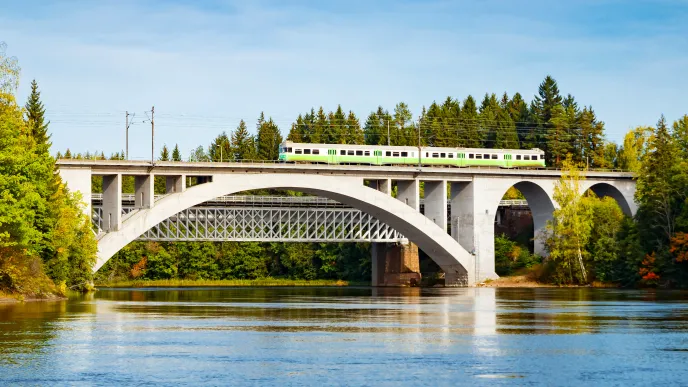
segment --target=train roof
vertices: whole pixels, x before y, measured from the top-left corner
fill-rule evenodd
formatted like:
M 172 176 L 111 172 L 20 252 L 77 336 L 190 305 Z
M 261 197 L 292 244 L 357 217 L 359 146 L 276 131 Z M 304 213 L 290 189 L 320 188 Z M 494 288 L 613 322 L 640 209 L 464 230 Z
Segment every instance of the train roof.
M 302 148 L 336 149 L 369 150 L 411 151 L 417 151 L 419 147 L 411 146 L 396 146 L 374 145 L 360 145 L 338 144 L 304 143 L 296 143 L 289 141 L 285 141 L 280 145 L 284 146 Z M 526 149 L 505 149 L 483 148 L 461 148 L 439 147 L 422 147 L 421 151 L 444 152 L 454 152 L 458 151 L 474 153 L 532 153 L 534 152 L 539 154 L 544 152 L 538 148 Z

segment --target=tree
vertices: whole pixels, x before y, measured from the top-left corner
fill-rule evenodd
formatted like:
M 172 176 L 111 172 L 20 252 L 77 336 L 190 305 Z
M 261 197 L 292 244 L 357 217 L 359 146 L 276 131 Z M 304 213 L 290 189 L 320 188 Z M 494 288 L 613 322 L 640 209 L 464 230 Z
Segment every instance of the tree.
M 391 142 L 391 138 L 387 137 L 388 129 L 388 125 L 390 125 L 392 118 L 387 111 L 382 108 L 382 106 L 378 106 L 377 111 L 371 112 L 366 120 L 363 131 L 366 145 L 386 145 Z
M 209 156 L 212 161 L 217 162 L 221 162 L 234 159 L 231 157 L 232 149 L 232 145 L 227 133 L 223 131 L 223 132 L 216 137 L 211 144 L 209 148 Z
M 45 122 L 45 109 L 41 100 L 37 83 L 34 79 L 31 84 L 31 93 L 25 106 L 26 114 L 26 120 L 32 135 L 35 139 L 36 143 L 47 148 L 51 145 L 49 141 L 50 137 L 47 132 L 49 122 Z
M 261 160 L 277 160 L 279 156 L 278 148 L 282 141 L 282 137 L 278 128 L 271 118 L 267 121 L 263 120 L 258 128 L 257 141 L 257 157 Z
M 580 153 L 580 161 L 584 161 L 592 168 L 609 167 L 609 164 L 605 162 L 605 152 L 604 123 L 598 121 L 592 107 L 586 107 L 582 111 L 578 120 L 580 129 L 580 150 L 576 153 Z
M 646 145 L 653 130 L 651 127 L 638 127 L 631 130 L 625 135 L 622 147 L 619 151 L 618 163 L 620 168 L 636 172 L 640 170 L 641 161 L 644 157 Z
M 209 156 L 206 152 L 203 146 L 198 146 L 198 147 L 192 150 L 189 157 L 189 161 L 194 162 L 206 162 L 210 161 L 210 157 Z
M 494 148 L 503 149 L 519 149 L 519 140 L 516 125 L 511 118 L 507 110 L 501 108 L 497 116 L 497 125 L 495 137 Z
M 235 160 L 252 160 L 256 158 L 256 154 L 254 140 L 248 131 L 245 122 L 241 120 L 237 128 L 233 133 L 231 142 L 233 147 L 232 153 Z
M 459 131 L 462 136 L 462 142 L 466 147 L 473 148 L 477 148 L 481 147 L 481 142 L 482 140 L 479 128 L 479 123 L 477 105 L 474 98 L 470 95 L 463 101 L 460 113 L 460 124 Z
M 662 115 L 648 142 L 646 151 L 642 160 L 637 179 L 635 199 L 638 204 L 637 217 L 639 221 L 641 240 L 645 241 L 648 251 L 659 251 L 667 247 L 673 234 L 678 209 L 687 194 L 677 187 L 675 178 L 681 175 L 682 171 L 676 169 L 681 166 L 678 160 L 678 153 L 663 116 Z
M 348 116 L 346 120 L 346 130 L 343 143 L 348 144 L 365 144 L 364 133 L 361 127 L 358 119 L 353 111 L 349 111 Z
M 683 159 L 688 159 L 688 115 L 685 115 L 673 123 L 673 129 L 672 134 L 675 142 L 678 149 L 681 153 Z
M 393 118 L 393 130 L 391 133 L 391 137 L 392 145 L 417 145 L 413 138 L 413 128 L 411 124 L 412 118 L 412 114 L 407 104 L 403 102 L 400 102 L 395 106 Z M 409 134 L 411 135 L 409 139 Z
M 161 161 L 169 161 L 170 159 L 169 151 L 166 145 L 164 144 L 161 151 L 159 159 Z
M 588 278 L 584 262 L 589 254 L 585 248 L 590 238 L 593 222 L 591 205 L 583 199 L 581 192 L 581 181 L 585 179 L 579 168 L 572 160 L 570 155 L 562 162 L 562 178 L 556 183 L 554 191 L 554 199 L 560 207 L 554 210 L 553 219 L 547 224 L 548 236 L 546 242 L 554 268 L 553 279 L 556 283 L 587 283 Z
M 172 161 L 182 161 L 181 158 L 181 154 L 180 152 L 177 144 L 175 144 L 175 146 L 172 152 Z

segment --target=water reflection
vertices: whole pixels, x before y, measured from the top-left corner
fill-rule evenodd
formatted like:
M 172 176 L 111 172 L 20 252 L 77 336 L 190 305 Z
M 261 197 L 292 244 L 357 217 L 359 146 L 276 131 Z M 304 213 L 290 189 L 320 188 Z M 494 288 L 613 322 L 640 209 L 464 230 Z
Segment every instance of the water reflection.
M 0 305 L 0 372 L 0 381 L 32 384 L 73 383 L 92 381 L 97 374 L 104 384 L 125 384 L 164 381 L 175 384 L 198 382 L 200 376 L 217 385 L 231 375 L 259 383 L 275 383 L 286 379 L 298 383 L 327 383 L 344 377 L 347 384 L 427 382 L 430 377 L 439 384 L 463 381 L 491 383 L 513 379 L 550 385 L 601 380 L 620 365 L 635 364 L 635 373 L 624 374 L 628 382 L 644 380 L 648 375 L 670 383 L 685 371 L 656 374 L 683 358 L 688 350 L 688 304 L 685 292 L 588 289 L 284 288 L 200 288 L 196 289 L 102 289 L 93 295 L 58 302 Z

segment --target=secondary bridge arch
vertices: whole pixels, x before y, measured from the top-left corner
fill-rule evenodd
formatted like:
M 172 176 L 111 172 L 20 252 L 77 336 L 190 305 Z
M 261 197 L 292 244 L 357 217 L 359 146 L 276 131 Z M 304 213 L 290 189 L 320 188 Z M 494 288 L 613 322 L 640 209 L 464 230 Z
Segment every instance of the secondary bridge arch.
M 108 232 L 99 239 L 98 259 L 94 270 L 98 270 L 117 252 L 152 227 L 181 211 L 217 197 L 250 190 L 265 189 L 282 189 L 299 191 L 326 197 L 341 202 L 365 212 L 394 228 L 415 243 L 433 259 L 445 272 L 447 283 L 470 285 L 474 283 L 473 258 L 466 250 L 443 229 L 411 207 L 385 193 L 363 186 L 363 178 L 342 176 L 312 175 L 301 175 L 296 178 L 292 175 L 280 173 L 260 173 L 258 174 L 215 175 L 212 182 L 197 185 L 177 193 L 170 194 L 156 201 L 152 208 L 139 210 L 124 219 L 119 230 Z

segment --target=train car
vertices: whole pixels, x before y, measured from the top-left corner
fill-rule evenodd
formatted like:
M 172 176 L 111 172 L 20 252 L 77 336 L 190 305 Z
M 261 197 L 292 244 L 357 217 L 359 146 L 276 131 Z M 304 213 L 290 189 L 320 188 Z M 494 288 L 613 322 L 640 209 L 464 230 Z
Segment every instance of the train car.
M 283 162 L 297 162 L 339 164 L 401 165 L 446 166 L 462 167 L 475 166 L 488 166 L 508 168 L 517 167 L 545 167 L 545 156 L 543 151 L 536 148 L 528 150 L 506 149 L 454 148 L 421 147 L 420 154 L 418 147 L 398 146 L 362 145 L 320 144 L 294 143 L 287 141 L 279 145 L 279 160 Z

